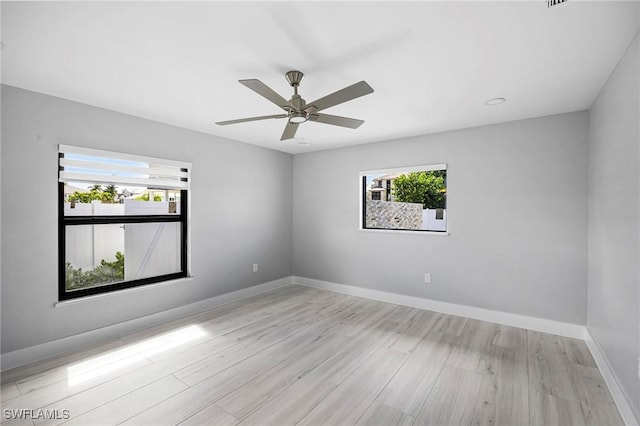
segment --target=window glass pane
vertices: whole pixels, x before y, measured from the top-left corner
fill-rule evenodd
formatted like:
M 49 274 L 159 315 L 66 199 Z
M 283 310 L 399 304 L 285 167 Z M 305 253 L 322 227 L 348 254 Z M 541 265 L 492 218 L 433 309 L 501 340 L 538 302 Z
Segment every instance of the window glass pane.
M 111 224 L 107 225 L 90 225 L 66 226 L 65 235 L 66 257 L 65 261 L 66 269 L 66 290 L 70 291 L 89 287 L 93 287 L 124 280 L 124 229 L 122 224 Z
M 138 223 L 125 225 L 125 248 L 127 255 L 125 259 L 125 280 L 133 280 L 180 272 L 181 268 L 181 252 L 180 248 L 181 238 L 181 222 L 168 222 L 166 223 Z
M 66 226 L 65 232 L 66 274 L 65 289 L 69 291 L 164 275 L 181 271 L 181 222 L 91 225 L 80 225 Z
M 93 183 L 72 182 L 64 184 L 64 216 L 87 216 L 132 215 L 180 215 L 180 190 L 155 189 L 112 185 L 104 185 Z
M 372 173 L 363 176 L 363 222 L 362 227 L 366 229 L 380 229 L 446 232 L 446 169 L 417 171 L 397 169 L 389 173 Z

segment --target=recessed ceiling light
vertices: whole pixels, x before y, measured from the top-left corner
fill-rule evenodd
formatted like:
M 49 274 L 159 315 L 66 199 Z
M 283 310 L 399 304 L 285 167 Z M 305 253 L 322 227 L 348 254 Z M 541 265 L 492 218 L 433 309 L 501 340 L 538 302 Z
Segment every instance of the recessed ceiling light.
M 485 102 L 484 104 L 488 106 L 492 106 L 499 105 L 505 102 L 506 100 L 506 98 L 498 97 L 497 98 L 493 98 L 486 101 Z

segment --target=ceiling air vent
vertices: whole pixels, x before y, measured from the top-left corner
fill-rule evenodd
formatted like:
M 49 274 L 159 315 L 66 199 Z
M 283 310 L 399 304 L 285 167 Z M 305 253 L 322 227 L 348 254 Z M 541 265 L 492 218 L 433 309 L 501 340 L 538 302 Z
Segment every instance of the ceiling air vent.
M 549 7 L 554 6 L 565 2 L 568 0 L 546 0 L 547 6 Z

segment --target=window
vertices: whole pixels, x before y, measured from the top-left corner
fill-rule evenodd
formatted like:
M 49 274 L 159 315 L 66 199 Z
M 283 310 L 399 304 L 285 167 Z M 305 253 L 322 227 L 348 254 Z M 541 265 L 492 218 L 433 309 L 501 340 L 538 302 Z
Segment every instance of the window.
M 447 169 L 445 164 L 366 171 L 360 173 L 361 201 L 361 229 L 385 230 L 447 232 L 446 211 L 447 181 Z
M 187 215 L 191 164 L 182 162 L 61 145 L 59 145 L 59 301 L 174 279 L 188 276 Z

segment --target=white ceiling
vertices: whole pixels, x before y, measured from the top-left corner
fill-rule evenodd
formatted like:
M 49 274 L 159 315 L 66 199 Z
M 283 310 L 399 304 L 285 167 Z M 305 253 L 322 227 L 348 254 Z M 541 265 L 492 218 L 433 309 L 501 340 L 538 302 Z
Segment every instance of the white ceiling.
M 2 2 L 2 83 L 287 152 L 298 153 L 586 109 L 590 106 L 638 29 L 639 2 L 584 1 L 574 0 L 549 8 L 544 0 L 522 2 L 234 2 Z M 364 79 L 376 90 L 373 94 L 327 109 L 326 113 L 364 119 L 365 123 L 355 130 L 309 122 L 300 126 L 295 140 L 279 141 L 286 120 L 268 120 L 221 127 L 215 121 L 281 113 L 278 107 L 238 83 L 237 79 L 258 78 L 288 99 L 292 92 L 283 75 L 292 68 L 306 73 L 299 92 L 308 102 Z M 485 100 L 505 96 L 507 103 L 487 108 Z

